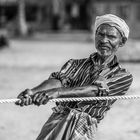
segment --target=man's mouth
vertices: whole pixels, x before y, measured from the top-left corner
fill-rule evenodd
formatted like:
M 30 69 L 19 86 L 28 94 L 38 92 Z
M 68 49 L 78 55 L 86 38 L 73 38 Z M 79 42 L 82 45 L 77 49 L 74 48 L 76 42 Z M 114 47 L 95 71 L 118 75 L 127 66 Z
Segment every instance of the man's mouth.
M 102 45 L 101 44 L 100 49 L 105 50 L 110 50 L 110 47 L 106 45 Z
M 107 47 L 103 47 L 100 49 L 105 50 L 109 50 L 109 48 Z

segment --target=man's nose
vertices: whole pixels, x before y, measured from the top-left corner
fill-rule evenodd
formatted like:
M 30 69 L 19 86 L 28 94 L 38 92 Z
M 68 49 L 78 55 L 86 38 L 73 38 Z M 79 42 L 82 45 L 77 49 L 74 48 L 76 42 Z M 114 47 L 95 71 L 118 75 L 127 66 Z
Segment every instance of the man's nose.
M 101 39 L 102 43 L 107 43 L 108 42 L 108 38 L 105 36 Z

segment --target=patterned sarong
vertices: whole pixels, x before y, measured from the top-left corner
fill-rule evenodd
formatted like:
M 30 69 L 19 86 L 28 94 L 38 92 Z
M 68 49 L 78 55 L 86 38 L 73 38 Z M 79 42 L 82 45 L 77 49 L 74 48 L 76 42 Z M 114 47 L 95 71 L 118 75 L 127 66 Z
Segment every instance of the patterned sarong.
M 71 113 L 53 113 L 48 120 L 44 125 L 37 139 L 38 140 L 95 140 L 95 135 L 97 127 L 97 121 L 95 118 L 91 118 L 91 116 L 86 113 L 78 111 L 74 109 L 69 112 Z

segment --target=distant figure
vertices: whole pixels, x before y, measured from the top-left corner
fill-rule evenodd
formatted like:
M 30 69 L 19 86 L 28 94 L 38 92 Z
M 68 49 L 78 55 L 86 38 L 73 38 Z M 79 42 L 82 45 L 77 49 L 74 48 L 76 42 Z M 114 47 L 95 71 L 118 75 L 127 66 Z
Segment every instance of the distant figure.
M 71 20 L 72 28 L 74 29 L 78 29 L 79 27 L 78 23 L 79 19 L 79 14 L 80 16 L 79 9 L 80 11 L 79 6 L 77 3 L 74 3 L 71 8 Z
M 0 49 L 4 48 L 9 46 L 9 43 L 8 32 L 6 28 L 6 20 L 4 16 L 3 15 L 0 19 Z
M 59 26 L 60 16 L 60 12 L 61 8 L 60 10 L 61 6 L 61 0 L 52 0 L 52 15 L 53 13 L 52 18 L 52 29 L 55 31 L 59 30 Z
M 97 52 L 93 52 L 88 58 L 76 59 L 71 59 L 64 64 L 60 71 L 52 73 L 49 78 L 37 86 L 31 89 L 27 89 L 19 94 L 18 99 L 21 100 L 15 103 L 21 106 L 25 106 L 33 104 L 36 105 L 44 105 L 51 99 L 59 98 L 64 97 L 94 97 L 124 95 L 128 90 L 132 82 L 133 76 L 126 69 L 121 67 L 117 58 L 116 53 L 120 47 L 123 47 L 127 40 L 129 35 L 129 28 L 125 22 L 125 21 L 114 15 L 108 14 L 107 15 L 99 16 L 96 19 L 94 29 L 95 45 Z M 94 100 L 94 101 L 61 102 L 57 102 L 55 107 L 53 109 L 53 113 L 44 125 L 39 135 L 36 140 L 95 140 L 95 137 L 97 126 L 104 117 L 105 113 L 112 107 L 112 104 L 117 100 L 102 100 L 98 101 Z

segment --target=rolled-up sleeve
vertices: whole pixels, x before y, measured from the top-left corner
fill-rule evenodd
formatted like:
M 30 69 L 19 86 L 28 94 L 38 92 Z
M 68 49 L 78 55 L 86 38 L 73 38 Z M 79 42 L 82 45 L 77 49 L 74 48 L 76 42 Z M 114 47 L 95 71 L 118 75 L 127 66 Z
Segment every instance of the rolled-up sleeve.
M 97 82 L 99 86 L 99 91 L 98 96 L 113 96 L 118 95 L 116 96 L 123 95 L 128 91 L 128 90 L 131 84 L 132 84 L 133 78 L 132 74 L 129 73 L 129 72 L 122 70 L 124 71 L 121 71 L 118 73 L 114 75 L 113 76 L 113 77 L 106 79 L 104 78 L 98 82 L 97 80 Z M 100 86 L 99 84 L 100 81 Z
M 110 97 L 112 95 L 124 95 L 128 90 L 131 84 L 132 84 L 133 78 L 132 74 L 128 73 L 130 72 L 124 72 L 126 73 L 123 72 L 121 73 L 116 74 L 113 78 L 110 78 L 108 83 L 107 84 L 109 89 L 109 93 Z
M 59 72 L 55 72 L 51 73 L 50 77 L 48 78 L 54 78 L 60 80 L 63 86 L 66 87 L 70 84 L 71 80 L 70 82 L 71 78 L 71 77 L 73 73 L 75 68 L 75 64 L 73 59 L 68 60 L 65 64 L 64 64 Z

